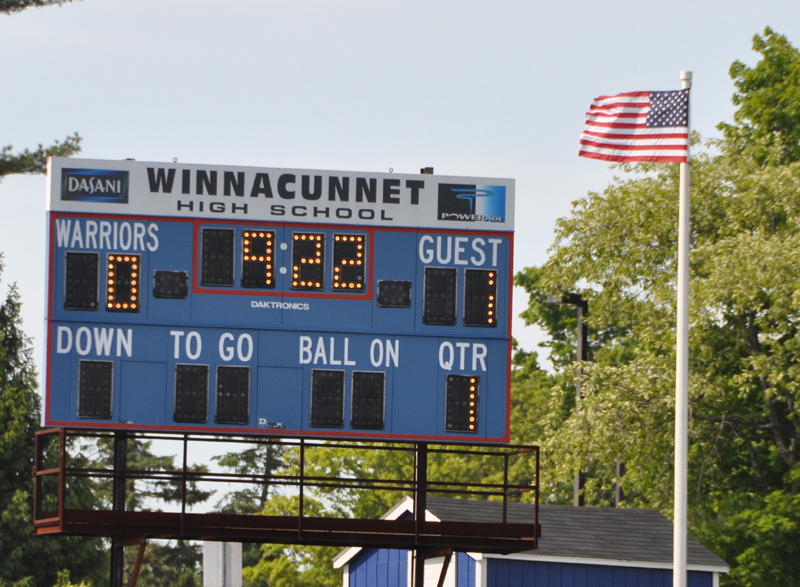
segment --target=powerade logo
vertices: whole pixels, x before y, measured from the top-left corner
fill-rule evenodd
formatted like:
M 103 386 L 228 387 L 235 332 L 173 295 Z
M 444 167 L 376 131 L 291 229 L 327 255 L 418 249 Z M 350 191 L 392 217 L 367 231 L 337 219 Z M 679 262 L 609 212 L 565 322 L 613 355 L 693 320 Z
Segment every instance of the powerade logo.
M 62 169 L 61 200 L 84 201 L 127 204 L 128 200 L 129 171 L 84 169 Z
M 505 186 L 449 184 L 439 184 L 438 201 L 438 220 L 480 222 L 505 222 L 505 216 L 506 190 Z

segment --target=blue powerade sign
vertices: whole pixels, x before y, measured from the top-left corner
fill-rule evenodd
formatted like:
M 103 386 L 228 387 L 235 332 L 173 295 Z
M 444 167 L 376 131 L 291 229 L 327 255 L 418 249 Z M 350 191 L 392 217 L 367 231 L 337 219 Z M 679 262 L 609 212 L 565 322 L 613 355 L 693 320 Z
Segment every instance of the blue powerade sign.
M 52 159 L 49 168 L 46 423 L 65 426 L 380 439 L 507 442 L 510 398 L 510 337 L 513 231 L 513 181 L 448 177 Z

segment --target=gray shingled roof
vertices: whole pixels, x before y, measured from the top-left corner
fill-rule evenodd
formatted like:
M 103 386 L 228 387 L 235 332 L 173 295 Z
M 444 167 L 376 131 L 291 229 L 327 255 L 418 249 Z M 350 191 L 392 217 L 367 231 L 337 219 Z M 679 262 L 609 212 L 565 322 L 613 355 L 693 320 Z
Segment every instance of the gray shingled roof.
M 539 516 L 542 532 L 538 550 L 528 552 L 535 555 L 660 563 L 673 563 L 673 526 L 671 521 L 656 510 L 617 508 L 606 508 L 539 505 Z M 443 521 L 502 522 L 502 503 L 494 502 L 427 497 L 427 510 Z M 726 562 L 689 536 L 687 548 L 687 564 L 720 567 L 728 567 Z M 510 503 L 508 507 L 508 521 L 533 522 L 534 505 Z

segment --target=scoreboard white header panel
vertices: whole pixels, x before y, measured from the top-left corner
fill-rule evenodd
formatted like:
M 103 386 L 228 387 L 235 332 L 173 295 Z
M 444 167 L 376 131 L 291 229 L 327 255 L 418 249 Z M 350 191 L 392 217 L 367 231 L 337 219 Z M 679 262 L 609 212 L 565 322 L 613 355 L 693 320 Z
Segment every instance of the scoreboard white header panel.
M 507 442 L 509 434 L 512 257 L 514 180 L 53 158 L 48 167 L 48 262 L 46 423 L 53 425 L 385 439 Z

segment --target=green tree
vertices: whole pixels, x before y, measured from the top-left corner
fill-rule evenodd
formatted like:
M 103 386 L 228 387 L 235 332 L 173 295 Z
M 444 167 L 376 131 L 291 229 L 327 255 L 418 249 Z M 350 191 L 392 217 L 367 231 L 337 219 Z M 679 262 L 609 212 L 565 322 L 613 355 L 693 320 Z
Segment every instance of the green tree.
M 180 540 L 162 542 L 158 541 L 151 541 L 147 543 L 137 583 L 137 587 L 200 587 L 202 583 L 201 563 L 202 559 L 202 547 L 198 544 Z M 125 553 L 126 577 L 125 582 L 128 583 L 138 554 L 138 548 L 127 548 Z
M 259 443 L 237 452 L 230 452 L 211 458 L 224 469 L 236 474 L 250 476 L 262 482 L 252 485 L 240 485 L 238 489 L 230 492 L 215 506 L 218 512 L 230 514 L 260 514 L 265 510 L 271 497 L 276 495 L 276 487 L 268 481 L 273 476 L 282 472 L 286 465 L 285 458 L 286 449 L 283 445 L 268 443 Z M 242 543 L 242 563 L 245 568 L 257 564 L 262 557 L 261 545 L 257 543 Z
M 332 568 L 332 560 L 340 549 L 334 547 L 264 544 L 260 547 L 261 555 L 256 563 L 243 569 L 244 583 L 246 587 L 338 587 L 341 583 L 340 573 Z M 297 515 L 299 504 L 298 496 L 277 494 L 270 499 L 263 513 L 267 515 Z M 304 515 L 315 517 L 330 517 L 335 515 L 335 508 L 329 510 L 324 502 L 311 494 L 304 497 Z
M 138 478 L 134 474 L 126 479 L 126 510 L 151 511 L 151 506 L 161 503 L 180 503 L 182 499 L 182 484 L 180 479 Z M 141 440 L 133 436 L 127 436 L 127 466 L 129 470 L 146 473 L 163 472 L 174 473 L 180 469 L 175 464 L 176 456 L 159 456 L 152 452 L 152 441 Z M 113 469 L 114 440 L 108 437 L 100 439 L 94 447 L 97 451 L 89 457 L 100 468 Z M 207 501 L 214 492 L 201 490 L 196 481 L 190 479 L 187 483 L 186 506 L 196 505 Z M 96 496 L 103 503 L 104 507 L 112 507 L 112 480 L 106 480 L 97 483 L 95 487 Z M 194 463 L 187 466 L 188 473 L 205 473 L 209 469 L 204 465 Z
M 25 149 L 21 152 L 14 154 L 12 145 L 2 147 L 0 151 L 0 179 L 6 175 L 17 174 L 41 174 L 46 172 L 47 157 L 67 157 L 76 154 L 80 151 L 80 143 L 82 139 L 76 132 L 62 141 L 57 141 L 51 146 L 46 148 L 40 143 L 35 150 Z
M 12 174 L 41 174 L 46 172 L 47 158 L 52 156 L 67 157 L 76 154 L 81 150 L 80 143 L 82 139 L 77 132 L 62 141 L 56 140 L 52 146 L 46 148 L 40 143 L 35 150 L 26 149 L 14 154 L 12 145 L 3 146 L 0 150 L 0 182 L 4 176 Z M 11 14 L 19 12 L 29 7 L 42 7 L 52 5 L 60 5 L 70 0 L 0 0 L 0 14 Z
M 237 452 L 230 452 L 211 458 L 223 468 L 235 474 L 251 476 L 263 481 L 257 485 L 247 485 L 240 489 L 228 493 L 218 505 L 217 509 L 222 513 L 240 514 L 261 513 L 267 505 L 270 495 L 274 494 L 275 488 L 269 481 L 270 477 L 280 473 L 286 467 L 285 456 L 286 451 L 284 445 L 268 443 L 259 443 Z
M 216 507 L 222 513 L 287 516 L 297 516 L 299 511 L 299 499 L 297 495 L 286 495 L 268 480 L 272 476 L 293 476 L 299 474 L 299 449 L 275 444 L 255 444 L 237 452 L 228 452 L 213 459 L 224 468 L 234 473 L 250 476 L 260 481 L 229 493 Z M 335 586 L 341 583 L 341 576 L 332 566 L 332 559 L 340 549 L 328 547 L 246 543 L 243 547 L 243 574 L 246 587 L 288 587 Z M 335 517 L 353 515 L 349 507 L 358 501 L 349 492 L 308 489 L 304 492 L 304 515 L 315 517 Z M 335 476 L 354 464 L 353 451 L 337 451 L 308 449 L 306 453 L 306 475 Z
M 34 538 L 32 520 L 32 483 L 30 472 L 33 462 L 33 436 L 38 429 L 41 415 L 29 340 L 22 333 L 19 312 L 20 302 L 18 292 L 12 285 L 5 303 L 0 308 L 0 462 L 0 585 L 15 583 L 26 586 L 51 585 L 57 578 L 57 570 L 70 568 L 80 579 L 98 579 L 105 574 L 101 543 L 96 540 L 84 540 L 76 538 Z M 70 156 L 80 151 L 81 137 L 76 133 L 49 147 L 40 144 L 35 150 L 26 149 L 15 154 L 11 145 L 0 148 L 0 181 L 5 175 L 44 173 L 48 156 Z M 0 0 L 0 14 L 11 14 L 29 7 L 63 3 L 57 0 Z M 93 498 L 84 481 L 74 483 L 75 497 L 85 504 L 92 503 Z M 69 572 L 57 580 L 69 582 Z M 0 254 L 0 274 L 2 270 L 2 254 Z
M 56 581 L 58 570 L 68 569 L 80 580 L 98 580 L 105 575 L 105 558 L 99 540 L 68 537 L 53 537 L 41 538 L 33 536 L 32 501 L 33 485 L 31 475 L 34 453 L 34 436 L 39 427 L 41 414 L 30 340 L 23 334 L 20 315 L 20 300 L 16 287 L 12 286 L 5 301 L 0 307 L 0 585 L 19 583 L 32 587 L 48 587 Z M 78 496 L 82 495 L 82 484 L 77 481 Z M 0 275 L 3 268 L 0 254 Z
M 759 162 L 785 163 L 800 159 L 800 127 L 796 124 L 800 118 L 800 52 L 783 36 L 766 27 L 763 36 L 756 35 L 753 40 L 753 49 L 764 56 L 753 69 L 738 60 L 731 65 L 730 74 L 734 80 L 737 90 L 732 102 L 739 107 L 734 116 L 735 124 L 722 123 L 718 126 L 724 133 L 730 148 L 754 150 Z
M 60 5 L 72 0 L 0 0 L 0 13 L 11 14 L 11 13 L 20 12 L 25 9 L 31 7 L 41 7 L 53 5 Z
M 692 160 L 692 201 L 690 335 L 690 523 L 693 533 L 733 565 L 727 584 L 747 586 L 800 585 L 797 550 L 799 526 L 800 364 L 800 159 L 797 130 L 800 126 L 800 54 L 784 37 L 768 29 L 752 45 L 763 57 L 752 70 L 738 62 L 730 69 L 737 86 L 735 124 L 721 126 L 726 137 L 704 149 L 694 137 L 697 153 Z M 559 220 L 551 255 L 543 266 L 526 269 L 516 279 L 531 295 L 525 318 L 550 332 L 557 373 L 546 424 L 543 471 L 552 477 L 545 487 L 563 486 L 577 469 L 591 472 L 585 495 L 591 505 L 609 505 L 614 483 L 614 463 L 621 459 L 628 468 L 623 482 L 629 506 L 654 507 L 671 514 L 674 419 L 675 325 L 678 204 L 678 169 L 671 164 L 617 165 L 619 174 L 602 193 L 593 193 L 574 203 L 570 217 Z M 580 292 L 588 301 L 593 361 L 583 373 L 584 398 L 576 411 L 573 385 L 575 366 L 561 346 L 572 326 L 543 302 L 547 293 Z
M 126 498 L 125 509 L 129 511 L 152 511 L 162 505 L 180 503 L 182 499 L 182 484 L 180 479 L 136 478 L 137 472 L 150 473 L 176 472 L 181 469 L 175 464 L 175 456 L 156 455 L 152 449 L 152 441 L 142 440 L 129 435 L 127 439 L 127 469 L 136 472 L 126 479 Z M 181 540 L 148 542 L 137 583 L 141 587 L 199 587 L 202 583 L 201 572 L 202 550 L 199 545 Z M 93 445 L 86 445 L 86 449 L 94 449 L 94 453 L 87 458 L 95 467 L 112 469 L 114 441 L 110 438 L 103 438 Z M 206 502 L 215 492 L 202 490 L 193 479 L 187 482 L 186 503 L 191 506 Z M 104 508 L 111 508 L 113 484 L 111 480 L 101 480 L 94 484 L 95 496 Z M 126 581 L 130 580 L 138 553 L 138 548 L 125 548 L 124 572 Z M 209 470 L 205 465 L 193 463 L 187 466 L 188 473 L 204 473 Z

